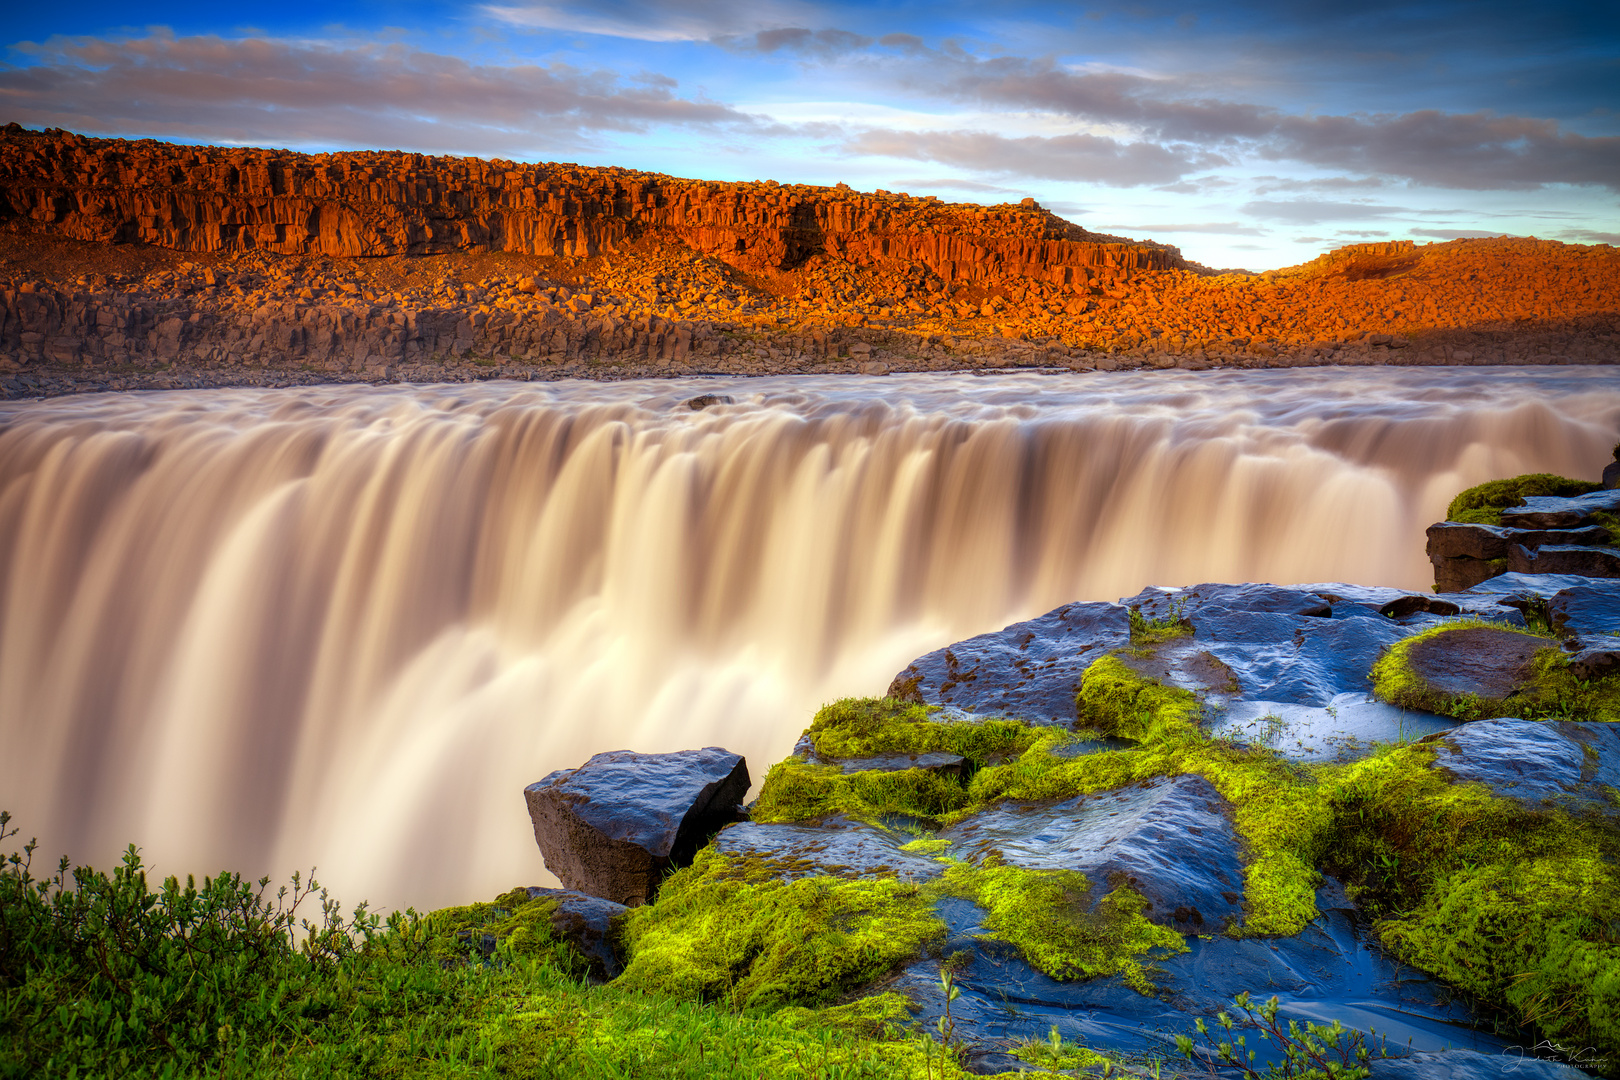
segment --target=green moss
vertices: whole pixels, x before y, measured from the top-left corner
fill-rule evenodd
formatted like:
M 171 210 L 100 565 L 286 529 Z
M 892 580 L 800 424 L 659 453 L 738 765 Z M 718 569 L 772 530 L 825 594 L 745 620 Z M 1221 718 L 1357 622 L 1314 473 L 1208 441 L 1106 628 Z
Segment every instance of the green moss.
M 740 1006 L 763 1006 L 827 1002 L 851 989 L 867 984 L 918 954 L 945 931 L 918 885 L 886 876 L 851 880 L 815 876 L 781 881 L 776 868 L 756 860 L 735 859 L 706 848 L 691 865 L 665 880 L 655 904 L 628 913 L 622 936 L 631 960 L 618 982 L 627 987 Z
M 487 954 L 499 949 L 511 956 L 546 959 L 569 971 L 582 974 L 591 968 L 591 961 L 568 943 L 557 939 L 551 923 L 559 902 L 545 897 L 531 899 L 526 889 L 516 888 L 490 902 L 442 909 L 424 918 L 422 930 L 426 933 L 427 952 L 441 962 L 459 961 L 471 954 Z
M 935 823 L 968 805 L 969 798 L 958 777 L 922 769 L 844 773 L 838 766 L 815 764 L 792 758 L 770 767 L 750 816 L 756 821 L 771 823 L 816 819 L 840 813 L 859 820 L 877 821 L 895 814 Z
M 1550 648 L 1537 654 L 1532 663 L 1532 673 L 1522 696 L 1523 704 L 1519 713 L 1525 718 L 1593 722 L 1620 722 L 1620 674 L 1596 680 L 1582 680 L 1571 671 L 1569 655 L 1560 650 Z
M 948 867 L 942 886 L 947 893 L 973 900 L 988 913 L 982 922 L 990 938 L 1015 946 L 1032 966 L 1058 979 L 1080 979 L 1119 974 L 1139 993 L 1153 992 L 1144 961 L 1188 951 L 1180 934 L 1150 922 L 1142 914 L 1147 901 L 1129 886 L 1122 886 L 1102 897 L 1091 911 L 1091 884 L 1085 875 L 1074 871 L 1029 869 L 988 862 L 978 867 L 960 863 Z
M 788 1027 L 803 1029 L 834 1029 L 860 1033 L 874 1038 L 892 1033 L 896 1027 L 910 1020 L 916 1006 L 906 997 L 893 991 L 859 998 L 841 1005 L 812 1009 L 802 1006 L 787 1006 L 777 1011 L 772 1018 Z
M 1501 525 L 1501 510 L 1523 504 L 1526 497 L 1572 497 L 1602 489 L 1601 483 L 1576 480 L 1551 474 L 1527 474 L 1512 478 L 1488 482 L 1465 490 L 1454 497 L 1447 509 L 1447 521 L 1491 525 Z
M 1502 1010 L 1511 1023 L 1533 1025 L 1559 1043 L 1594 1048 L 1612 1063 L 1609 1075 L 1620 1073 L 1620 907 L 1620 827 L 1611 819 L 1527 808 L 1513 800 L 1496 797 L 1484 785 L 1451 783 L 1434 765 L 1432 745 L 1394 749 L 1338 770 L 1325 790 L 1335 814 L 1334 838 L 1325 862 L 1349 882 L 1360 906 L 1379 919 L 1374 932 L 1397 957 L 1448 981 L 1483 1004 Z
M 888 754 L 956 753 L 978 766 L 999 755 L 1021 752 L 1033 742 L 1033 735 L 1025 724 L 1003 720 L 981 722 L 933 723 L 928 718 L 938 708 L 885 697 L 844 699 L 821 708 L 808 729 L 818 754 L 831 758 L 857 758 Z
M 1419 709 L 1468 721 L 1506 716 L 1584 721 L 1620 721 L 1620 675 L 1593 681 L 1579 680 L 1570 670 L 1570 661 L 1550 635 L 1471 619 L 1460 619 L 1436 626 L 1395 643 L 1375 663 L 1370 674 L 1377 698 L 1403 708 Z M 1470 694 L 1452 694 L 1437 690 L 1410 666 L 1410 650 L 1441 635 L 1475 628 L 1486 628 L 1544 639 L 1548 645 L 1533 656 L 1530 672 L 1524 683 L 1502 699 Z
M 1202 708 L 1197 696 L 1188 691 L 1163 685 L 1139 675 L 1114 656 L 1105 656 L 1092 663 L 1084 674 L 1077 702 L 1080 723 L 1094 728 L 1103 734 L 1142 741 L 1159 740 L 1196 729 Z

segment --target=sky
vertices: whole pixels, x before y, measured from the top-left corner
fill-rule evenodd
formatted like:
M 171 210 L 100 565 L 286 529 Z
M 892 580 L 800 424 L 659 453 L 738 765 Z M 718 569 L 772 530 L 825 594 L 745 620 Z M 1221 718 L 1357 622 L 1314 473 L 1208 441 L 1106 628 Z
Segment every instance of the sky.
M 0 62 L 0 121 L 93 134 L 320 151 L 371 148 L 608 165 L 707 179 L 836 184 L 991 204 L 1029 197 L 1086 229 L 1172 243 L 1205 265 L 1259 270 L 1300 263 L 1349 242 L 1510 234 L 1620 245 L 1620 3 L 1262 0 L 1177 3 L 825 3 L 814 0 L 609 0 L 601 3 L 290 1 L 250 9 L 201 3 L 140 6 L 89 1 L 64 6 L 26 5 L 7 16 Z

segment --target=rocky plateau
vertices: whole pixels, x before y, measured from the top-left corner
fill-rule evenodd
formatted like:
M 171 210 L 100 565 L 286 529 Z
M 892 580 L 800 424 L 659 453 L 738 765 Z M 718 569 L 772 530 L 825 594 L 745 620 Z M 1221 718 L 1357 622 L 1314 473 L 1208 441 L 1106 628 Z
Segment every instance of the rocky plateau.
M 0 395 L 13 398 L 96 390 L 343 381 L 604 378 L 706 373 L 867 372 L 926 370 L 1264 367 L 1333 364 L 1591 364 L 1620 360 L 1620 251 L 1527 238 L 1358 244 L 1278 272 L 1217 272 L 1188 261 L 1173 246 L 1088 232 L 1028 200 L 988 207 L 902 193 L 777 183 L 719 183 L 618 169 L 373 152 L 324 154 L 97 139 L 12 125 L 0 130 Z

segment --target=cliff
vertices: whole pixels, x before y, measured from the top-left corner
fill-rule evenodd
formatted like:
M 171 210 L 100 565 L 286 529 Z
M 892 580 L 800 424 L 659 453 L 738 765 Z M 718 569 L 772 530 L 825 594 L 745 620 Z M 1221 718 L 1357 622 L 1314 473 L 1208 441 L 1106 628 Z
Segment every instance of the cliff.
M 840 187 L 694 181 L 628 170 L 372 152 L 325 154 L 92 139 L 10 126 L 0 131 L 0 374 L 0 395 L 19 396 L 86 388 L 333 379 L 618 376 L 715 371 L 756 373 L 1004 367 L 1263 366 L 1342 364 L 1610 363 L 1620 359 L 1620 251 L 1527 238 L 1353 245 L 1283 272 L 1220 275 L 1186 261 L 1174 247 L 1089 233 L 1033 203 L 987 207 Z
M 792 271 L 820 254 L 858 265 L 903 270 L 919 263 L 945 282 L 969 282 L 1009 273 L 1060 285 L 1184 266 L 1175 248 L 1100 240 L 1027 200 L 1017 207 L 990 210 L 883 192 L 865 195 L 842 187 L 692 181 L 629 170 L 380 152 L 309 155 L 280 150 L 180 146 L 148 141 L 94 140 L 67 133 L 33 133 L 12 125 L 0 140 L 0 216 L 27 219 L 59 237 L 110 243 L 141 242 L 194 253 L 266 252 L 350 258 L 492 250 L 530 255 L 584 257 L 616 254 L 636 238 L 661 234 L 744 269 Z

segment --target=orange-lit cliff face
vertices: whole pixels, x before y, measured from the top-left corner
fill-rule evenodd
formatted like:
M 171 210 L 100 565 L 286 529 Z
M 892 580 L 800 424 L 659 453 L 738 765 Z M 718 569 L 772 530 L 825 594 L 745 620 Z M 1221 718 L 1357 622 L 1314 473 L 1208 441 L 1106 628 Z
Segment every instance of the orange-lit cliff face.
M 114 386 L 157 368 L 204 373 L 221 382 L 247 375 L 438 378 L 493 373 L 525 375 L 919 369 L 995 366 L 1286 366 L 1328 363 L 1599 363 L 1620 360 L 1620 251 L 1526 239 L 1359 245 L 1268 275 L 1216 274 L 1185 261 L 1175 248 L 1088 233 L 1032 203 L 985 208 L 899 194 L 764 183 L 723 184 L 611 169 L 372 152 L 323 155 L 87 139 L 63 132 L 31 133 L 12 125 L 0 138 L 0 367 L 46 381 L 9 381 L 5 393 L 52 391 L 58 384 Z

